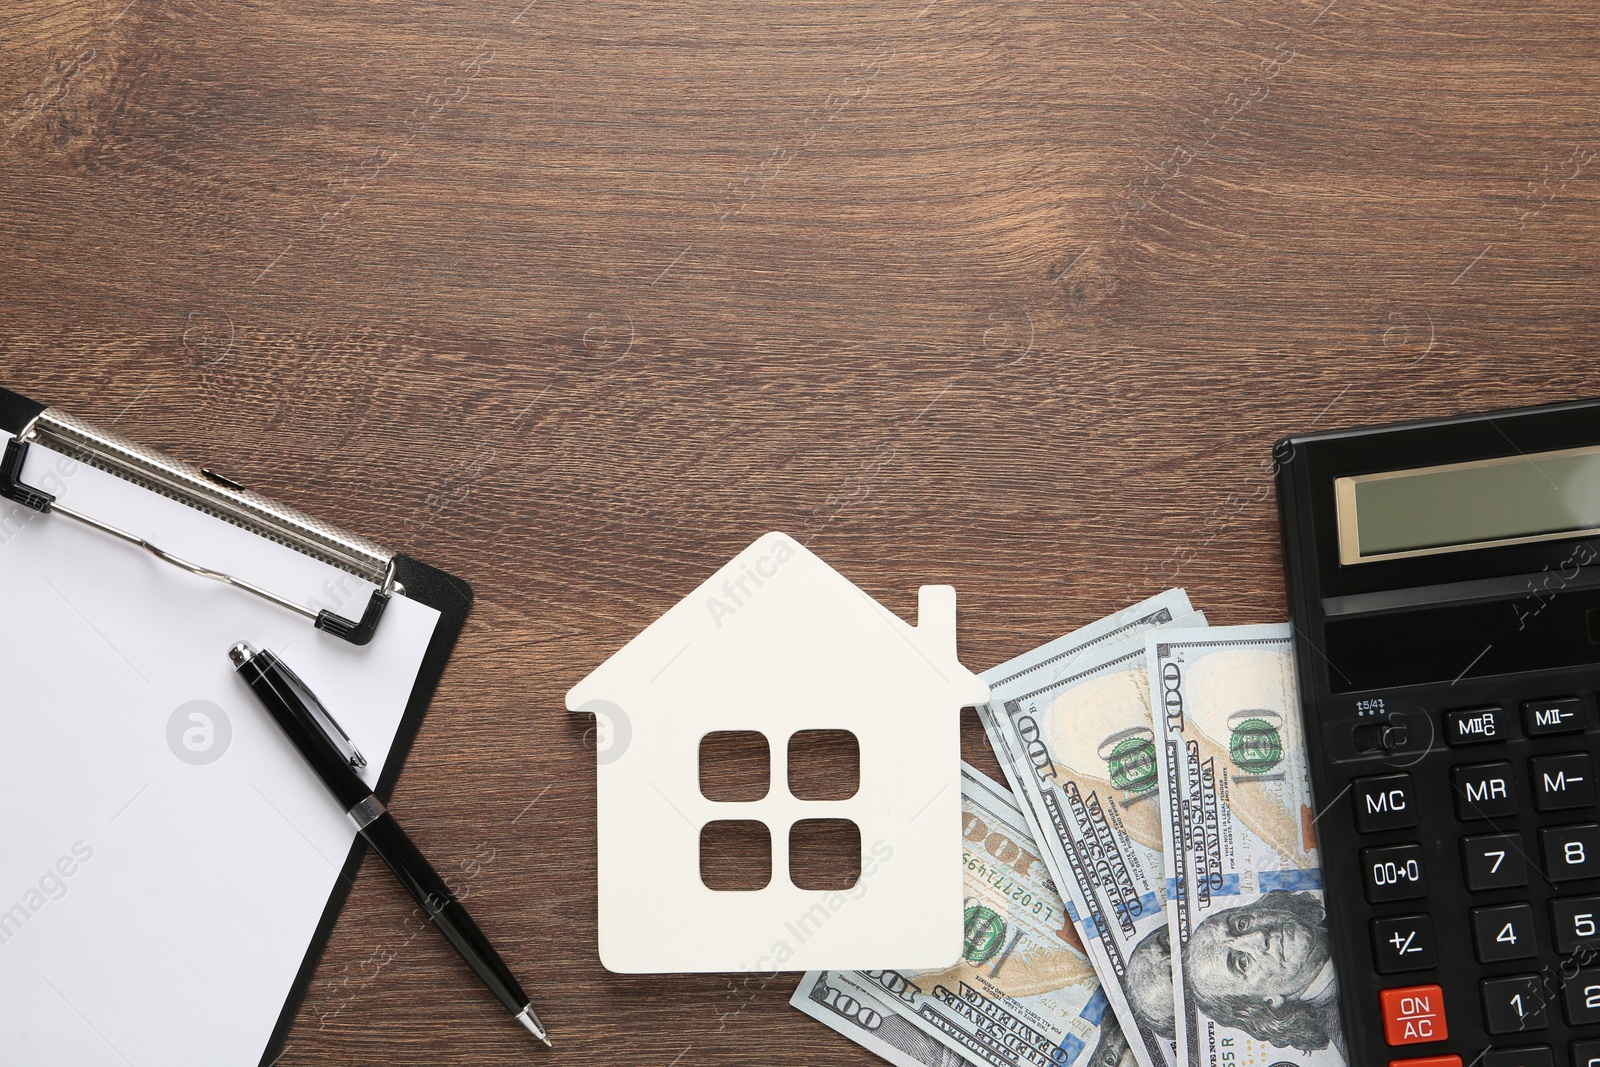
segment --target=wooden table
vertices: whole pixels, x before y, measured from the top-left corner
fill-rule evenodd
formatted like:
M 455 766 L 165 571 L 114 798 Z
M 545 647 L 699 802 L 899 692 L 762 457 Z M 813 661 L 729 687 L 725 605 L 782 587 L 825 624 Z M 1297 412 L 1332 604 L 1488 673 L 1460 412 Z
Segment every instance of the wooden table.
M 1180 582 L 1217 622 L 1271 621 L 1285 615 L 1268 449 L 1284 433 L 1576 398 L 1596 393 L 1600 12 L 1575 0 L 1452 8 L 1424 0 L 870 1 L 796 4 L 308 0 L 281 3 L 13 0 L 0 20 L 0 380 L 407 550 L 472 581 L 480 599 L 392 805 L 426 850 L 470 885 L 471 906 L 529 984 L 557 1042 L 549 1063 L 836 1065 L 878 1062 L 786 1005 L 795 978 L 612 977 L 595 956 L 592 738 L 562 707 L 565 690 L 760 532 L 789 531 L 892 609 L 911 617 L 920 583 L 959 587 L 963 659 L 978 670 L 1150 592 Z M 442 941 L 409 929 L 410 900 L 371 862 L 362 870 L 280 1064 L 508 1064 L 539 1061 Z M 967 756 L 994 770 L 980 731 L 967 722 Z

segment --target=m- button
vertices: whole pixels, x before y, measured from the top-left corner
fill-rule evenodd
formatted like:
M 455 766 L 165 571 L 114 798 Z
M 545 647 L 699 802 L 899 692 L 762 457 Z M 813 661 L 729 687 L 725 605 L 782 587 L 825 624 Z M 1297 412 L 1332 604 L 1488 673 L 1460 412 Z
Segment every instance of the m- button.
M 1360 832 L 1368 833 L 1386 830 L 1414 827 L 1418 822 L 1412 802 L 1412 778 L 1408 773 L 1356 779 L 1351 783 L 1357 828 Z
M 1386 1042 L 1392 1046 L 1405 1045 L 1443 1040 L 1448 1037 L 1448 1033 L 1441 987 L 1437 985 L 1424 985 L 1381 990 L 1380 997 Z
M 1535 807 L 1542 812 L 1585 808 L 1594 805 L 1596 794 L 1591 757 L 1587 753 L 1576 752 L 1564 754 L 1533 758 L 1528 762 L 1533 787 Z

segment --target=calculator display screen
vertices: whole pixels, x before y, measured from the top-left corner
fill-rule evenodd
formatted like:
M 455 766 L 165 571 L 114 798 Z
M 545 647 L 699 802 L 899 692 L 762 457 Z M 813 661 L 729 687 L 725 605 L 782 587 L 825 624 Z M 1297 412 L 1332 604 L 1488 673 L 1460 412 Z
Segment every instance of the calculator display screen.
M 1600 532 L 1600 446 L 1589 447 L 1339 478 L 1335 482 L 1341 564 L 1349 564 L 1432 554 L 1470 548 L 1580 536 Z

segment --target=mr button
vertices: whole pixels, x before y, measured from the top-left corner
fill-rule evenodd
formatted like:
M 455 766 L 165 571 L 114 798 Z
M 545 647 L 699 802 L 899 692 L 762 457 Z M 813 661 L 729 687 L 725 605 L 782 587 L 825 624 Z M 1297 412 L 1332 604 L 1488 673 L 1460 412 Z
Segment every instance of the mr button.
M 1448 1038 L 1448 1033 L 1441 987 L 1436 984 L 1381 990 L 1380 997 L 1386 1042 L 1392 1046 L 1438 1041 Z
M 1517 813 L 1518 807 L 1511 763 L 1505 761 L 1459 766 L 1452 769 L 1452 783 L 1458 817 L 1463 821 L 1511 816 Z
M 1355 779 L 1352 783 L 1352 793 L 1357 827 L 1360 832 L 1366 833 L 1417 826 L 1418 821 L 1411 803 L 1412 778 L 1408 773 Z

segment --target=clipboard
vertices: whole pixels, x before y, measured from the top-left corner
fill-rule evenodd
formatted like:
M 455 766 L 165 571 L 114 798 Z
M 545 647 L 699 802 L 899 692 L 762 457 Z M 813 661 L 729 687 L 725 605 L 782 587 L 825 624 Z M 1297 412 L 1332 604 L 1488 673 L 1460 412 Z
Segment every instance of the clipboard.
M 0 469 L 0 554 L 10 550 L 9 541 L 23 533 L 34 546 L 75 526 L 77 543 L 108 553 L 104 562 L 115 569 L 126 565 L 131 587 L 149 590 L 158 577 L 167 612 L 221 608 L 224 618 L 240 618 L 239 612 L 280 613 L 284 622 L 272 621 L 273 629 L 304 626 L 302 649 L 373 670 L 389 663 L 405 674 L 415 661 L 415 675 L 407 690 L 403 681 L 393 681 L 384 726 L 383 756 L 373 769 L 375 794 L 386 803 L 469 612 L 473 594 L 466 581 L 253 492 L 222 475 L 178 461 L 62 411 L 0 388 L 0 437 L 6 438 Z M 201 544 L 214 535 L 238 556 L 242 549 L 293 565 L 300 580 L 276 590 L 270 577 L 243 574 L 206 559 L 190 544 L 180 554 L 122 517 L 95 513 L 71 494 L 52 492 L 59 480 L 39 461 L 49 457 L 61 470 L 93 469 L 92 481 L 107 495 L 132 501 L 127 514 L 147 505 L 173 520 L 203 532 L 190 540 Z M 0 885 L 0 980 L 13 959 L 27 967 L 28 954 L 51 936 L 70 939 L 70 905 L 52 900 L 71 901 L 69 867 L 83 885 L 94 863 L 81 857 L 95 847 L 84 841 L 66 845 L 56 866 L 46 865 L 40 883 L 53 890 L 45 894 L 32 887 L 13 905 L 16 888 Z M 207 1052 L 209 1062 L 268 1065 L 277 1060 L 367 848 L 351 827 L 351 842 L 318 914 L 303 907 L 297 914 L 303 925 L 312 914 L 316 923 L 262 1043 L 247 1049 L 228 1046 L 220 1056 Z M 299 803 L 297 773 L 270 751 L 245 766 L 260 775 L 249 784 L 271 806 L 298 832 L 287 796 Z M 325 573 L 353 576 L 357 591 L 342 603 L 320 606 L 307 602 L 305 576 Z M 104 1056 L 104 1063 L 130 1060 L 116 1045 L 118 1030 L 93 1018 L 95 1005 L 82 1006 L 53 982 L 49 985 L 116 1056 Z M 91 899 L 85 908 L 106 907 L 117 887 L 101 885 L 78 894 Z M 53 1049 L 54 1062 L 93 1062 L 94 1039 L 85 1034 L 81 1058 Z M 330 838 L 317 814 L 315 830 L 299 834 L 314 849 Z M 223 961 L 198 958 L 188 962 L 203 976 L 210 968 L 224 975 Z M 7 649 L 0 644 L 0 693 L 5 689 L 4 673 L 24 665 L 6 663 Z M 215 652 L 220 662 L 231 635 L 218 632 Z M 0 1054 L 15 1035 L 0 1022 Z M 287 977 L 282 946 L 277 946 L 277 975 Z M 9 735 L 6 712 L 0 700 L 0 738 Z M 266 1026 L 260 1015 L 268 1008 L 256 1008 L 257 1038 Z M 229 768 L 219 763 L 200 772 L 227 774 Z M 0 590 L 0 612 L 15 594 Z M 149 784 L 129 804 L 130 810 L 152 788 Z M 94 630 L 95 620 L 79 610 L 82 621 Z M 269 543 L 244 547 L 242 542 L 256 538 Z M 254 733 L 258 747 L 275 743 Z M 161 765 L 159 774 L 187 774 Z M 285 830 L 285 848 L 298 848 Z M 57 899 L 53 891 L 56 885 L 68 886 Z M 254 730 L 256 724 L 246 719 L 240 726 Z M 75 650 L 62 644 L 63 659 Z M 272 929 L 263 927 L 261 937 L 272 937 Z M 339 576 L 337 586 L 343 590 L 348 580 Z M 169 733 L 168 746 L 181 752 Z M 386 733 L 398 715 L 391 740 Z M 199 778 L 173 779 L 188 785 Z M 116 862 L 109 858 L 95 873 Z M 44 903 L 32 910 L 34 896 Z M 326 796 L 306 803 L 326 803 Z M 226 781 L 213 776 L 211 785 Z M 26 1028 L 26 1020 L 11 1025 Z

